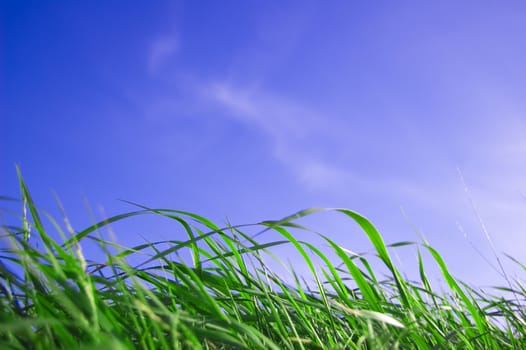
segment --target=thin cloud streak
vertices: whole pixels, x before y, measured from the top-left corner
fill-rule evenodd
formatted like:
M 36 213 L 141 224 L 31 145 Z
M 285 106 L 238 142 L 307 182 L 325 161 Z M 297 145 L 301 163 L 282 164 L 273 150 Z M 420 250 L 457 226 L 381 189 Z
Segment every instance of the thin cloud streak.
M 360 150 L 360 145 L 353 144 L 353 139 L 360 143 L 364 138 L 361 131 L 353 128 L 351 124 L 343 122 L 339 119 L 310 109 L 298 103 L 281 98 L 262 92 L 256 88 L 242 89 L 233 87 L 231 83 L 215 83 L 204 85 L 203 96 L 220 107 L 227 111 L 226 116 L 234 119 L 259 130 L 271 141 L 273 154 L 277 160 L 288 166 L 308 187 L 325 189 L 330 188 L 337 189 L 352 184 L 368 191 L 384 191 L 394 187 L 409 190 L 411 186 L 401 183 L 397 185 L 394 178 L 389 179 L 385 176 L 360 176 L 360 171 L 352 171 L 347 167 L 343 167 L 323 157 L 323 152 L 317 153 L 318 149 L 326 147 L 325 143 L 329 141 L 336 151 L 347 151 L 353 147 Z M 378 186 L 380 180 L 393 186 Z
M 308 188 L 321 188 L 339 186 L 344 182 L 355 181 L 362 181 L 348 171 L 315 156 L 311 152 L 314 148 L 321 145 L 325 139 L 332 139 L 339 136 L 335 131 L 342 128 L 349 128 L 335 119 L 310 110 L 302 105 L 266 94 L 256 89 L 238 89 L 227 83 L 214 83 L 205 87 L 204 96 L 228 111 L 228 116 L 259 130 L 271 141 L 273 154 L 276 159 L 286 165 Z
M 155 39 L 152 43 L 147 56 L 147 69 L 150 74 L 154 75 L 160 72 L 165 64 L 177 53 L 180 48 L 180 43 L 178 37 L 175 35 L 170 35 L 168 36 L 162 36 Z

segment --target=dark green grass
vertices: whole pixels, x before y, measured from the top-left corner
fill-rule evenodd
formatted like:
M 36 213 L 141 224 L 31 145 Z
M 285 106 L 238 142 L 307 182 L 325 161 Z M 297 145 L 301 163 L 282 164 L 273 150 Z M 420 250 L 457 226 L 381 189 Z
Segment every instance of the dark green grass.
M 0 348 L 7 349 L 385 349 L 526 349 L 525 300 L 526 290 L 518 280 L 502 288 L 506 296 L 496 290 L 493 296 L 466 285 L 454 278 L 439 253 L 427 244 L 418 244 L 418 265 L 421 279 L 418 283 L 406 280 L 391 259 L 389 251 L 380 234 L 367 219 L 354 211 L 343 209 L 313 209 L 303 211 L 279 221 L 268 221 L 253 225 L 220 227 L 201 216 L 181 211 L 140 207 L 137 211 L 113 217 L 76 233 L 68 224 L 64 230 L 51 216 L 43 223 L 44 214 L 34 204 L 24 182 L 20 177 L 23 202 L 21 227 L 5 226 L 2 231 L 4 246 L 0 258 Z M 330 260 L 315 244 L 297 239 L 297 232 L 306 229 L 296 224 L 296 220 L 323 210 L 336 211 L 358 224 L 375 249 L 375 255 L 367 258 L 350 254 L 327 236 L 319 235 L 332 251 Z M 128 248 L 99 238 L 98 230 L 111 223 L 146 214 L 165 217 L 186 234 L 186 240 L 154 242 Z M 272 260 L 272 249 L 283 244 L 296 251 L 310 272 L 309 276 L 300 276 L 291 269 L 291 278 L 284 279 L 270 268 L 279 262 Z M 449 291 L 436 291 L 429 283 L 421 253 L 428 251 L 441 272 Z M 82 247 L 88 241 L 95 241 L 105 256 L 100 262 L 84 258 Z M 264 235 L 247 234 L 255 229 L 280 235 L 281 239 L 270 242 L 259 241 Z M 381 277 L 374 267 L 381 263 L 388 272 L 388 277 Z M 60 242 L 50 237 L 58 234 L 65 238 Z M 140 258 L 143 262 L 133 265 L 127 262 Z

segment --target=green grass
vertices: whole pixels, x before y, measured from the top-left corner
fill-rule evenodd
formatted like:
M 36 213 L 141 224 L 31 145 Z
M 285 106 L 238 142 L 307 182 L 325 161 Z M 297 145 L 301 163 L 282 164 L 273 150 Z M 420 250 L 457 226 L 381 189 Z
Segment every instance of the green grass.
M 22 194 L 21 227 L 3 226 L 3 248 L 0 258 L 0 349 L 488 349 L 526 349 L 525 299 L 526 290 L 517 280 L 491 295 L 466 285 L 454 278 L 439 253 L 424 242 L 418 245 L 419 282 L 407 281 L 393 263 L 389 251 L 398 245 L 388 247 L 380 234 L 367 219 L 354 211 L 342 209 L 313 209 L 303 211 L 279 221 L 268 221 L 253 225 L 220 227 L 203 217 L 182 211 L 140 207 L 137 211 L 113 217 L 76 233 L 67 224 L 65 230 L 51 217 L 37 208 L 20 176 Z M 320 235 L 332 251 L 326 255 L 312 243 L 299 240 L 297 232 L 307 229 L 296 224 L 296 220 L 323 210 L 337 211 L 359 225 L 376 252 L 368 258 L 351 254 L 328 237 Z M 148 243 L 129 248 L 99 238 L 98 230 L 111 223 L 146 214 L 164 216 L 187 235 L 184 240 Z M 310 274 L 300 276 L 291 269 L 291 277 L 286 279 L 270 269 L 278 263 L 267 264 L 274 248 L 284 245 L 297 252 Z M 431 286 L 422 257 L 424 251 L 428 252 L 440 270 L 449 290 L 439 292 Z M 93 240 L 106 256 L 100 262 L 84 258 L 82 246 Z M 280 239 L 270 242 L 261 241 L 265 234 L 253 235 L 254 229 L 280 235 Z M 388 278 L 380 274 L 374 267 L 380 264 L 388 271 Z M 128 261 L 142 259 L 141 263 L 132 265 Z M 63 236 L 59 242 L 51 237 Z

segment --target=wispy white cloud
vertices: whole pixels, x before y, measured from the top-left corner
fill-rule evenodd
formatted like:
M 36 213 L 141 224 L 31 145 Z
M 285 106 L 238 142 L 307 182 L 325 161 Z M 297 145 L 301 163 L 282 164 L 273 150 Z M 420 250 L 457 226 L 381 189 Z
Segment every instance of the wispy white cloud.
M 348 171 L 316 155 L 318 148 L 323 148 L 326 140 L 343 137 L 341 131 L 345 130 L 347 136 L 353 133 L 349 128 L 340 121 L 312 110 L 298 103 L 265 93 L 257 88 L 239 89 L 229 83 L 221 82 L 207 85 L 203 90 L 204 96 L 221 107 L 227 110 L 226 115 L 261 131 L 271 142 L 273 155 L 279 161 L 287 165 L 294 174 L 307 186 L 313 188 L 323 188 L 337 186 L 343 182 L 359 180 Z
M 423 201 L 427 198 L 435 198 L 431 202 L 443 197 L 445 193 L 440 184 L 429 187 L 427 191 L 421 191 L 428 186 L 424 183 L 407 182 L 388 172 L 376 172 L 368 168 L 367 160 L 374 162 L 374 157 L 365 157 L 366 161 L 355 164 L 352 158 L 353 154 L 367 153 L 369 144 L 375 148 L 373 152 L 378 152 L 378 144 L 381 140 L 380 134 L 377 141 L 364 134 L 372 132 L 353 125 L 352 120 L 346 121 L 336 116 L 318 112 L 303 104 L 264 92 L 256 87 L 246 88 L 239 88 L 228 82 L 217 82 L 203 86 L 203 96 L 225 110 L 224 115 L 239 121 L 258 130 L 271 141 L 272 153 L 276 159 L 286 165 L 306 187 L 324 190 L 334 190 L 340 193 L 342 188 L 359 188 L 365 192 L 376 193 L 381 192 L 399 196 L 404 195 Z M 379 151 L 386 157 L 398 156 L 398 150 L 385 147 Z M 334 159 L 335 154 L 343 157 Z M 452 177 L 457 175 L 453 172 Z
M 165 36 L 161 36 L 155 39 L 152 43 L 148 52 L 148 57 L 147 66 L 149 74 L 154 74 L 158 73 L 167 62 L 176 54 L 180 47 L 180 43 L 179 39 L 177 35 L 169 35 Z
M 315 111 L 311 108 L 296 102 L 264 92 L 256 87 L 248 88 L 239 88 L 228 82 L 218 82 L 204 86 L 203 95 L 210 101 L 217 104 L 226 111 L 225 116 L 232 118 L 258 130 L 271 141 L 272 152 L 276 159 L 288 166 L 306 186 L 316 188 L 332 188 L 353 182 L 363 186 L 374 181 L 373 177 L 369 175 L 369 179 L 359 178 L 358 173 L 351 172 L 348 166 L 337 164 L 326 158 L 324 149 L 333 147 L 335 152 L 345 153 L 353 144 L 352 140 L 359 140 L 363 138 L 357 129 L 353 129 L 352 125 L 336 117 Z

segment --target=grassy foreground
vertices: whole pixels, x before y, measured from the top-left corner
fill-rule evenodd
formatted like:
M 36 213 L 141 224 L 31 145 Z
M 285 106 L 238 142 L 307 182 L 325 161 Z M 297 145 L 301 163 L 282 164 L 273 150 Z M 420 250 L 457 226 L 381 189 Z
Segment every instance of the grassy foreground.
M 359 225 L 374 247 L 376 255 L 370 258 L 380 261 L 390 273 L 388 278 L 379 279 L 371 261 L 362 256 L 352 255 L 327 237 L 321 236 L 338 259 L 329 260 L 315 245 L 295 239 L 294 231 L 304 229 L 292 221 L 323 209 L 305 210 L 282 220 L 242 226 L 221 228 L 203 217 L 183 211 L 147 208 L 113 217 L 76 233 L 66 223 L 64 231 L 52 217 L 47 216 L 45 229 L 42 219 L 46 215 L 37 209 L 22 179 L 22 227 L 4 226 L 2 232 L 4 247 L 0 253 L 0 349 L 349 349 L 526 349 L 525 299 L 526 291 L 517 280 L 504 288 L 510 297 L 487 295 L 454 279 L 437 250 L 425 244 L 418 246 L 430 253 L 439 267 L 450 291 L 437 293 L 429 283 L 420 253 L 418 261 L 421 281 L 417 283 L 405 280 L 392 262 L 388 249 L 379 233 L 367 219 L 351 210 L 334 209 Z M 145 214 L 160 215 L 172 220 L 187 236 L 186 240 L 149 243 L 131 248 L 121 247 L 97 237 L 97 230 L 110 223 Z M 294 277 L 286 281 L 266 265 L 264 259 L 277 245 L 287 245 L 298 252 L 311 273 L 306 282 L 291 271 Z M 95 241 L 106 256 L 101 262 L 84 258 L 82 247 L 86 240 Z M 272 242 L 257 242 L 263 235 L 248 235 L 245 230 L 255 228 L 279 233 L 283 239 Z M 48 226 L 65 237 L 62 242 L 52 239 Z M 133 265 L 125 261 L 144 257 L 142 263 Z M 316 266 L 321 259 L 323 267 Z

